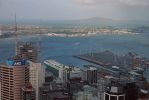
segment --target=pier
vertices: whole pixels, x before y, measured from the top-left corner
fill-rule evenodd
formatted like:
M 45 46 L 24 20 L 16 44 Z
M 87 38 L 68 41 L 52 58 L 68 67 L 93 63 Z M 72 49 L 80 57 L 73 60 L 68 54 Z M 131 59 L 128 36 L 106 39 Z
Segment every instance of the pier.
M 79 55 L 73 55 L 73 57 L 87 61 L 101 66 L 110 66 L 110 64 L 99 61 L 95 60 L 92 58 L 87 57 Z

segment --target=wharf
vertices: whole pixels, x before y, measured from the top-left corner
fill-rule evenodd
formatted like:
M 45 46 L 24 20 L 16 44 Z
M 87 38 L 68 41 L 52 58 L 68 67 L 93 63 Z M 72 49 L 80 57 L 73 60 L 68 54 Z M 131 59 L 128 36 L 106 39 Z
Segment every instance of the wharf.
M 87 57 L 80 55 L 73 55 L 73 57 L 87 61 L 101 66 L 110 66 L 110 64 L 99 61 L 92 59 L 94 58 Z

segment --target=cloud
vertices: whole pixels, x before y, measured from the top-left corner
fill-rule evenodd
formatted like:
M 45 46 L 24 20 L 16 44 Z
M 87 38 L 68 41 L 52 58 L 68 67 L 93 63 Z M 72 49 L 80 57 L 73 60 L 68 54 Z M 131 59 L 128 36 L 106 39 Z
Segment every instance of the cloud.
M 145 6 L 149 5 L 149 0 L 75 0 L 76 2 L 81 4 L 88 5 L 94 5 L 98 4 L 99 5 L 103 4 L 114 5 L 122 5 L 135 6 Z

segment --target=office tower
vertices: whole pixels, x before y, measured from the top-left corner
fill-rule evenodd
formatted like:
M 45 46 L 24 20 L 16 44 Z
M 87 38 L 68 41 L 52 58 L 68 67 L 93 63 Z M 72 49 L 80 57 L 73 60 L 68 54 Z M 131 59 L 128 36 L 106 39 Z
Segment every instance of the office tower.
M 2 100 L 1 97 L 1 80 L 0 83 L 0 100 Z
M 45 80 L 45 70 L 44 65 L 43 67 L 41 63 L 35 63 L 31 61 L 29 61 L 29 66 L 30 64 L 29 70 L 30 74 L 29 78 L 30 76 L 30 83 L 31 83 L 33 88 L 35 91 L 35 96 L 36 100 L 39 100 L 39 87 L 41 87 Z
M 34 91 L 31 84 L 29 82 L 27 83 L 26 83 L 24 87 L 23 87 L 21 91 L 22 91 L 22 93 L 21 100 L 35 100 L 34 94 L 35 96 Z
M 38 55 L 38 51 L 37 44 L 36 43 L 26 42 L 18 42 L 16 46 L 16 54 L 21 56 L 26 59 L 30 61 L 37 62 Z
M 85 65 L 85 66 L 87 69 L 87 82 L 88 80 L 89 84 L 92 84 L 97 83 L 97 68 L 93 67 L 95 66 L 89 65 Z
M 0 70 L 1 78 L 0 76 L 1 86 L 1 99 L 4 100 L 21 100 L 21 88 L 25 86 L 24 85 L 29 81 L 29 65 L 26 60 L 19 56 L 15 56 L 12 58 L 7 60 L 6 63 L 7 64 L 0 65 Z

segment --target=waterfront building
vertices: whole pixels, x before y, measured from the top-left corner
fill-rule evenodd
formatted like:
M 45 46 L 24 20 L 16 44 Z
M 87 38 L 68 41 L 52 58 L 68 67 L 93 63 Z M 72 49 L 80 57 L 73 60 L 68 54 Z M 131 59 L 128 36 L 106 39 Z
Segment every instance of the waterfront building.
M 41 65 L 43 64 L 39 63 L 35 63 L 31 61 L 29 61 L 29 66 L 30 64 L 29 71 L 30 72 L 29 79 L 30 77 L 30 82 L 35 92 L 35 96 L 36 100 L 39 100 L 39 86 L 40 88 L 45 81 L 45 67 Z
M 1 90 L 1 100 L 21 100 L 21 88 L 25 86 L 24 85 L 28 82 L 29 82 L 29 65 L 26 60 L 19 56 L 15 56 L 12 58 L 7 60 L 5 64 L 0 65 L 0 70 L 1 78 L 0 76 L 1 88 L 0 86 Z
M 62 81 L 63 82 L 65 82 L 69 79 L 77 78 L 81 78 L 81 80 L 82 80 L 86 79 L 84 77 L 84 73 L 80 68 L 76 67 L 70 67 L 62 64 L 54 60 L 47 60 L 45 61 L 44 62 L 44 63 L 48 72 L 50 72 L 55 79 L 58 79 Z
M 46 70 L 51 73 L 54 78 L 57 79 L 61 80 L 62 82 L 66 82 L 67 80 L 67 75 L 69 67 L 64 65 L 60 63 L 55 61 L 56 60 L 45 60 L 44 63 L 45 67 L 46 65 Z
M 18 42 L 16 46 L 16 54 L 19 55 L 24 58 L 28 60 L 33 62 L 37 62 L 38 58 L 37 60 L 38 56 L 38 51 L 37 44 L 36 43 L 26 42 Z

